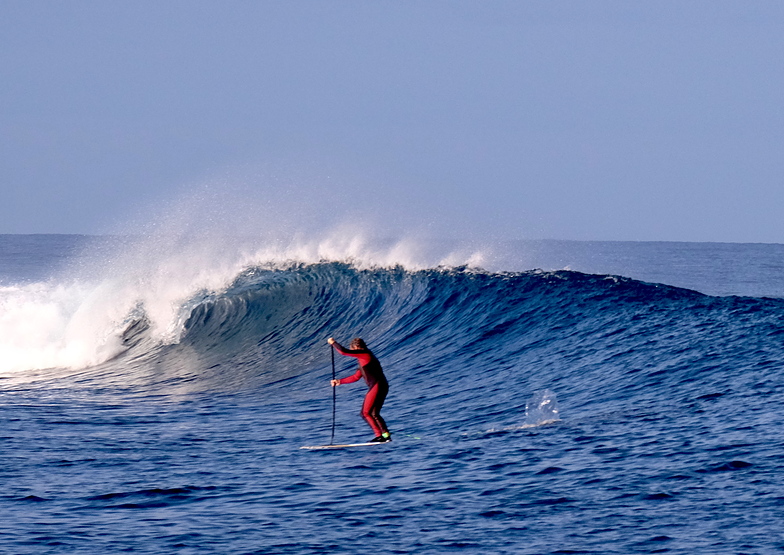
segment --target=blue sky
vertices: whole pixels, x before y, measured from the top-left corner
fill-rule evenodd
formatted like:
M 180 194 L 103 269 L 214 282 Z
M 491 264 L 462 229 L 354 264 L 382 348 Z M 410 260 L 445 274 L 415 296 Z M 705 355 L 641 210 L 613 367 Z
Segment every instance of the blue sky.
M 105 233 L 147 211 L 200 190 L 218 191 L 233 204 L 260 205 L 314 225 L 359 217 L 389 234 L 418 228 L 434 235 L 491 238 L 784 242 L 784 3 L 777 1 L 457 1 L 213 2 L 83 1 L 57 2 L 5 0 L 0 11 L 0 233 Z

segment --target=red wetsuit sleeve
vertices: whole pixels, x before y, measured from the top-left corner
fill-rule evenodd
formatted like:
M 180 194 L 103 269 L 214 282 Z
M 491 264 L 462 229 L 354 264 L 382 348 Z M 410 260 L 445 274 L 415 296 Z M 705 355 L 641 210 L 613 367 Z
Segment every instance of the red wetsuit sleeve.
M 333 345 L 339 353 L 345 356 L 349 356 L 357 358 L 361 366 L 367 365 L 371 360 L 371 355 L 369 351 L 365 350 L 352 350 L 346 349 L 338 343 L 334 341 Z
M 339 381 L 340 384 L 347 384 L 355 382 L 361 379 L 362 377 L 362 371 L 360 367 L 354 375 L 348 377 L 342 378 Z
M 372 358 L 370 353 L 365 350 L 352 350 L 346 349 L 335 341 L 332 345 L 339 353 L 345 356 L 350 356 L 358 359 L 360 367 L 354 375 L 340 379 L 339 384 L 347 384 L 355 382 L 359 380 L 363 377 L 362 367 L 368 364 Z

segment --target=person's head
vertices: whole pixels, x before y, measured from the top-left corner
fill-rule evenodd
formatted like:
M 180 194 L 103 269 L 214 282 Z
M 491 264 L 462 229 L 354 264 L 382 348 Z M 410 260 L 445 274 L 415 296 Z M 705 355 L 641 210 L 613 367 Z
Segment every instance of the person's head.
M 356 350 L 366 350 L 368 349 L 363 339 L 359 338 L 354 338 L 351 342 L 350 347 L 351 349 Z

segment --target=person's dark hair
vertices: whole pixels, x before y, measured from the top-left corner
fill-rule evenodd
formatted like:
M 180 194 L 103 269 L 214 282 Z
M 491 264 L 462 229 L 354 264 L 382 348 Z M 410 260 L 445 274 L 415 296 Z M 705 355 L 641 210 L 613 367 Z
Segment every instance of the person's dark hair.
M 363 339 L 359 338 L 354 338 L 351 343 L 351 348 L 356 350 L 359 349 L 366 350 L 368 349 Z

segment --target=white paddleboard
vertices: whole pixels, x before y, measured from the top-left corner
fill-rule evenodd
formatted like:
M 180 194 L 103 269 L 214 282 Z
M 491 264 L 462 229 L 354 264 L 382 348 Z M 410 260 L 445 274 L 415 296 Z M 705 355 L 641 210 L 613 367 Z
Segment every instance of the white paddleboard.
M 299 449 L 314 450 L 339 449 L 342 448 L 359 447 L 381 445 L 388 442 L 367 442 L 365 443 L 343 444 L 331 445 L 309 446 L 303 446 Z

